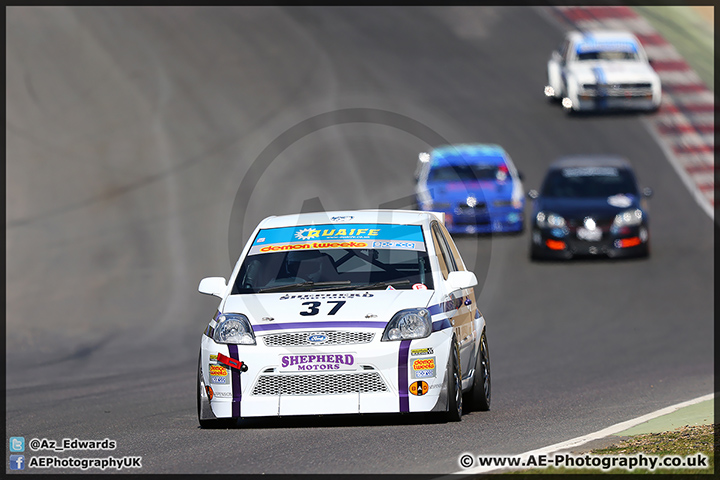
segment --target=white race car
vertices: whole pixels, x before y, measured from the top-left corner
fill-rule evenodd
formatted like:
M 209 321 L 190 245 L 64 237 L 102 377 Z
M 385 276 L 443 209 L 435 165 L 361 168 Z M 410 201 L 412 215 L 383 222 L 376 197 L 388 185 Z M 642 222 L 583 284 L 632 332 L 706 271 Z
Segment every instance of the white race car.
M 235 423 L 239 418 L 302 415 L 426 412 L 439 412 L 450 421 L 461 420 L 464 393 L 471 409 L 488 410 L 490 406 L 490 367 L 484 319 L 477 307 L 473 287 L 478 284 L 475 274 L 467 269 L 444 225 L 442 213 L 393 210 L 367 210 L 297 214 L 266 218 L 257 226 L 227 281 L 220 276 L 202 279 L 198 291 L 222 299 L 202 337 L 198 371 L 197 407 L 200 425 L 204 428 Z
M 544 90 L 547 97 L 560 101 L 565 109 L 570 112 L 593 110 L 622 109 L 655 110 L 659 107 L 661 100 L 661 80 L 650 64 L 646 52 L 636 37 L 630 32 L 602 31 L 574 31 L 567 33 L 561 45 L 552 54 L 547 64 L 548 83 Z

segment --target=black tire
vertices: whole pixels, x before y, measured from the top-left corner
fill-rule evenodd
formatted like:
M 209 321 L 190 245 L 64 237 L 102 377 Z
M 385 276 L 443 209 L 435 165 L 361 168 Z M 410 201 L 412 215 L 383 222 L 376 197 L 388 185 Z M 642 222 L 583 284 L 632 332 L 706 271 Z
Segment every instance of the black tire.
M 459 348 L 454 337 L 451 348 L 450 358 L 448 362 L 447 375 L 448 409 L 446 413 L 446 421 L 455 422 L 462 420 L 463 398 L 462 394 L 461 373 L 459 359 Z
M 198 371 L 196 395 L 197 411 L 198 420 L 199 424 L 202 429 L 207 429 L 228 428 L 237 423 L 237 419 L 229 419 L 225 418 L 221 419 L 201 419 L 200 415 L 201 407 L 201 391 L 202 386 L 201 379 L 201 357 L 199 354 L 198 365 Z
M 490 409 L 491 397 L 491 384 L 490 361 L 488 346 L 485 331 L 482 332 L 480 343 L 480 347 L 476 356 L 475 371 L 472 388 L 469 394 L 469 404 L 471 409 L 477 411 L 487 411 Z

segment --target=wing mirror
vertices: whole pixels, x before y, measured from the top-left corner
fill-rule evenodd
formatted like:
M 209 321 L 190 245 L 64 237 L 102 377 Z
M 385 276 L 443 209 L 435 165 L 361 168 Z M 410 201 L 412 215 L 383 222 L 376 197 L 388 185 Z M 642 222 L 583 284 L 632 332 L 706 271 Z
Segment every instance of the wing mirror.
M 213 295 L 221 298 L 225 291 L 227 287 L 224 277 L 206 277 L 201 280 L 198 287 L 198 292 L 209 295 Z
M 454 271 L 449 273 L 447 281 L 452 291 L 474 287 L 478 282 L 476 277 L 474 273 L 470 271 Z

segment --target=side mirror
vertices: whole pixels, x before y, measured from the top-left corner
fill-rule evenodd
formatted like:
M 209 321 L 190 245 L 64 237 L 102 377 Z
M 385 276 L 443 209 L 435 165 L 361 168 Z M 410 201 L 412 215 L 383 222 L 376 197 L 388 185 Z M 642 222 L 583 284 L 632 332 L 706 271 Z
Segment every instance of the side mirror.
M 447 281 L 450 287 L 451 291 L 462 289 L 470 288 L 474 286 L 478 283 L 477 279 L 474 273 L 470 271 L 454 271 L 449 273 Z
M 648 187 L 646 187 L 642 189 L 642 195 L 648 198 L 652 197 L 653 193 L 653 192 L 652 188 Z
M 532 189 L 527 192 L 527 196 L 533 200 L 538 198 L 539 196 L 538 190 Z
M 224 277 L 206 277 L 201 280 L 198 287 L 198 291 L 204 294 L 213 295 L 221 298 L 225 291 L 227 287 Z

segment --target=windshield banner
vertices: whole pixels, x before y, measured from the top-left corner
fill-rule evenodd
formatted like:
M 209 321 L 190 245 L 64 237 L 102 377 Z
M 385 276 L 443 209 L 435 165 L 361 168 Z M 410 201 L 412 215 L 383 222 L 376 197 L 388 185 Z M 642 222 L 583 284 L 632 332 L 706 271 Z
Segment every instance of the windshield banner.
M 334 224 L 297 227 L 286 227 L 270 229 L 264 229 L 259 232 L 250 250 L 249 255 L 282 251 L 305 249 L 320 249 L 343 248 L 366 249 L 399 249 L 424 251 L 425 248 L 421 225 L 359 224 L 345 224 L 341 226 Z

